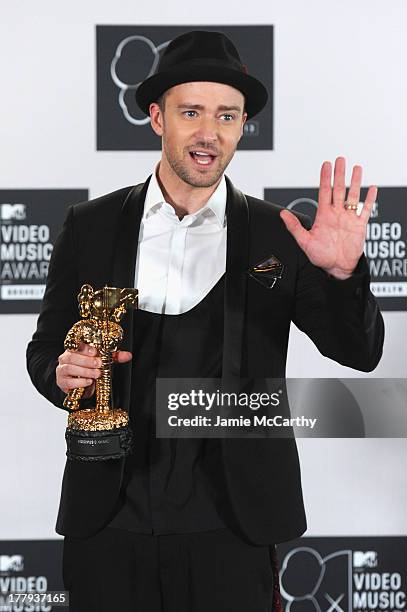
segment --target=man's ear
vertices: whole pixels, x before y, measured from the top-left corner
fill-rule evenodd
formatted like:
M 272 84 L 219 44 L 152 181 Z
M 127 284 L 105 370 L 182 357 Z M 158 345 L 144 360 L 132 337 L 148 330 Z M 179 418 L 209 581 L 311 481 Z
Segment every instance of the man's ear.
M 151 126 L 154 131 L 158 136 L 162 136 L 163 132 L 163 115 L 160 106 L 155 102 L 150 104 L 149 110 Z
M 241 134 L 239 139 L 239 141 L 242 136 L 243 134 L 244 125 L 247 119 L 247 112 L 244 112 L 242 117 Z

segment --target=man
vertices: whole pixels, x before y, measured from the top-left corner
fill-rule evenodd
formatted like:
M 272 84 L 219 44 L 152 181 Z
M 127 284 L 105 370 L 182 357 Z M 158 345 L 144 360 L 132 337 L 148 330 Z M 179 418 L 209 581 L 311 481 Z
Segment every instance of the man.
M 128 187 L 71 208 L 55 246 L 38 326 L 27 351 L 28 370 L 37 389 L 59 408 L 68 390 L 83 385 L 90 406 L 101 362 L 93 349 L 83 344 L 78 352 L 62 351 L 65 334 L 78 317 L 75 297 L 83 283 L 139 288 L 139 309 L 126 315 L 124 341 L 114 367 L 115 405 L 128 410 L 135 437 L 135 451 L 126 461 L 81 462 L 67 461 L 56 532 L 64 535 L 64 582 L 71 595 L 71 610 L 139 610 L 264 612 L 279 608 L 274 544 L 300 536 L 306 528 L 297 450 L 294 439 L 160 439 L 155 437 L 155 377 L 284 377 L 290 321 L 308 334 L 322 353 L 343 364 L 365 371 L 373 370 L 380 359 L 384 334 L 383 321 L 369 286 L 369 273 L 363 250 L 366 225 L 376 196 L 376 187 L 370 187 L 361 215 L 357 214 L 362 168 L 355 166 L 346 202 L 344 158 L 337 158 L 331 189 L 331 164 L 322 165 L 317 217 L 311 229 L 307 218 L 241 193 L 223 174 L 241 138 L 245 121 L 261 110 L 268 99 L 264 86 L 248 74 L 232 42 L 221 33 L 198 31 L 181 35 L 168 45 L 156 73 L 139 86 L 136 100 L 151 119 L 152 128 L 162 139 L 162 157 L 152 176 L 142 185 Z M 278 279 L 261 279 L 254 269 L 266 260 L 280 261 L 285 269 Z

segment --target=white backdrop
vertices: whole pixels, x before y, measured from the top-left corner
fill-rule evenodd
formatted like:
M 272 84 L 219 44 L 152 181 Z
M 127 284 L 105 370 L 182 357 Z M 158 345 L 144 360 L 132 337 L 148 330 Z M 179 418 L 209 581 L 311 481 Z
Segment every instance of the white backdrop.
M 275 151 L 238 151 L 226 174 L 245 192 L 261 198 L 265 187 L 317 186 L 320 163 L 343 153 L 350 164 L 361 163 L 365 170 L 365 182 L 386 186 L 407 186 L 407 80 L 405 76 L 407 53 L 407 3 L 403 0 L 273 0 L 252 0 L 250 8 L 207 0 L 204 6 L 180 3 L 92 0 L 57 3 L 50 0 L 23 0 L 0 4 L 0 55 L 1 69 L 0 124 L 1 160 L 0 189 L 43 188 L 90 188 L 90 198 L 144 180 L 160 156 L 157 152 L 96 152 L 95 25 L 270 24 L 275 26 Z M 2 365 L 0 372 L 0 460 L 1 470 L 0 539 L 36 539 L 57 537 L 54 531 L 65 453 L 66 414 L 42 398 L 31 385 L 25 369 L 25 349 L 37 322 L 35 315 L 1 315 L 0 322 Z M 298 440 L 310 535 L 407 535 L 407 440 Z M 354 376 L 406 377 L 405 344 L 407 312 L 385 312 L 386 336 L 383 359 L 374 373 L 360 374 L 322 357 L 304 334 L 292 329 L 287 376 L 349 377 Z

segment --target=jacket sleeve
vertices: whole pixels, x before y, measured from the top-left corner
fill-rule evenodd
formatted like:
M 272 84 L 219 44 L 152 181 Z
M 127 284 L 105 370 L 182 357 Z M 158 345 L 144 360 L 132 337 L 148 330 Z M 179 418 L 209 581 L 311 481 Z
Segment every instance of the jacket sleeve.
M 382 354 L 384 338 L 384 322 L 375 298 L 370 290 L 370 274 L 366 257 L 362 254 L 351 277 L 344 280 L 337 279 L 311 263 L 300 248 L 293 321 L 297 327 L 308 335 L 321 353 L 343 365 L 366 372 L 373 370 L 379 362 Z
M 62 229 L 56 240 L 50 261 L 45 292 L 42 303 L 36 330 L 27 347 L 26 356 L 27 370 L 34 385 L 41 394 L 56 406 L 63 408 L 64 392 L 57 386 L 55 371 L 58 364 L 58 356 L 64 352 L 64 340 L 67 332 L 74 323 L 79 319 L 79 315 L 76 297 L 78 290 L 77 276 L 75 266 L 73 234 L 73 206 L 69 206 Z

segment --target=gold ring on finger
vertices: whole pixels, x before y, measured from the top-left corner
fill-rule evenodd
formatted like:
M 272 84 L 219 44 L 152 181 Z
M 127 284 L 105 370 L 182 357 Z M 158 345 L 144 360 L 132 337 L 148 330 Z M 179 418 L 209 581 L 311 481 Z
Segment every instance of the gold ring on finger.
M 356 211 L 358 208 L 358 204 L 354 204 L 347 202 L 344 203 L 344 208 L 347 210 L 351 210 Z

